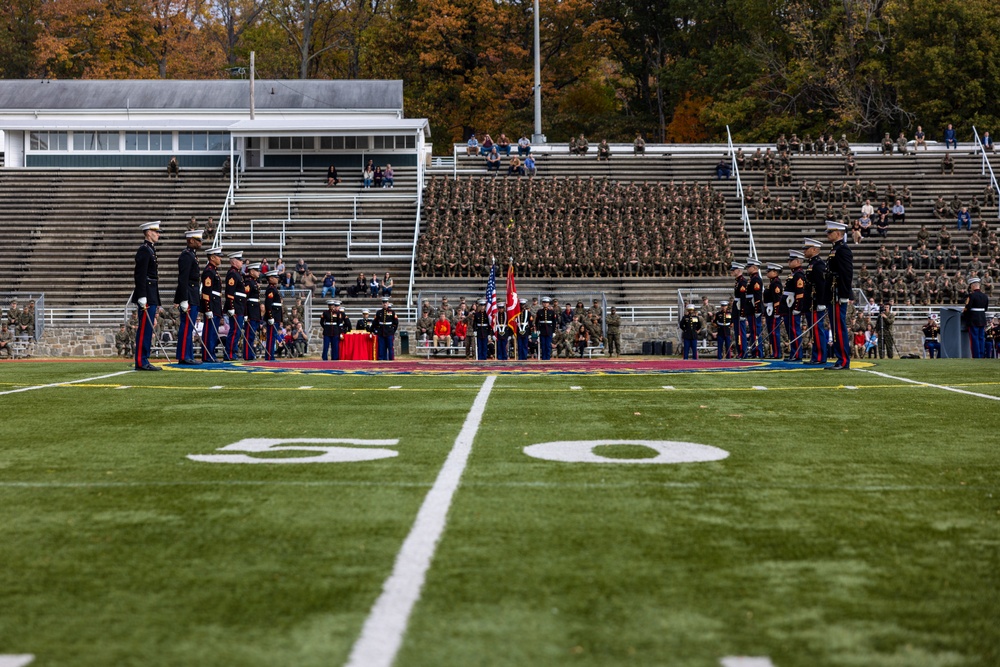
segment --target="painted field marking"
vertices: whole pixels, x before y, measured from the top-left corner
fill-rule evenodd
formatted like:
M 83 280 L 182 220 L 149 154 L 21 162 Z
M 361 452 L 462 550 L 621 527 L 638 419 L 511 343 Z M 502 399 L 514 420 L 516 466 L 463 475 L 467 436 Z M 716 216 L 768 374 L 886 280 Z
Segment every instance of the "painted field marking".
M 88 382 L 122 375 L 134 372 L 132 369 L 94 377 L 70 381 L 53 383 L 50 384 L 34 386 L 0 392 L 0 396 L 30 391 L 40 389 L 56 387 L 75 384 Z
M 666 385 L 667 386 L 662 386 L 662 389 L 667 390 L 674 390 L 675 388 L 674 386 Z
M 258 453 L 293 451 L 313 452 L 317 455 L 285 458 L 263 458 L 240 454 L 187 455 L 189 459 L 200 462 L 248 464 L 286 464 L 355 462 L 377 460 L 398 456 L 399 452 L 381 447 L 398 445 L 398 439 L 370 440 L 347 438 L 291 438 L 287 439 L 251 438 L 244 439 L 216 450 Z M 344 447 L 334 446 L 342 444 L 355 445 L 358 447 Z
M 121 390 L 133 388 L 129 385 L 121 385 L 116 387 L 115 386 L 115 390 Z
M 765 386 L 753 386 L 752 389 L 760 391 L 765 391 L 769 389 Z
M 720 660 L 722 667 L 776 667 L 768 657 L 725 657 Z
M 712 446 L 686 442 L 672 441 L 637 440 L 592 440 L 590 441 L 558 441 L 535 444 L 524 448 L 524 453 L 534 458 L 551 461 L 577 463 L 644 464 L 669 464 L 723 460 L 729 456 L 729 452 Z M 655 457 L 634 459 L 614 458 L 601 455 L 593 451 L 600 446 L 620 446 L 623 445 L 637 445 L 646 447 L 657 452 Z
M 573 390 L 582 390 L 582 386 L 570 386 L 570 389 Z
M 23 667 L 34 661 L 35 656 L 31 654 L 21 654 L 19 655 L 0 655 L 0 667 Z
M 846 385 L 842 388 L 849 390 L 857 390 L 858 388 L 857 386 L 847 385 Z
M 214 390 L 218 390 L 223 388 L 223 386 L 219 385 L 215 386 L 210 386 L 209 389 Z
M 383 585 L 382 593 L 375 603 L 350 654 L 346 667 L 391 667 L 400 647 L 407 628 L 409 616 L 418 599 L 438 542 L 444 530 L 449 509 L 465 468 L 491 392 L 497 376 L 489 375 L 485 380 L 456 439 L 455 443 L 417 515 L 416 520 L 397 557 L 392 573 Z
M 881 377 L 896 380 L 920 386 L 930 387 L 962 394 L 998 401 L 1000 401 L 1000 396 L 995 396 L 968 391 L 949 386 L 939 385 L 887 374 L 875 371 L 863 369 L 854 369 L 860 372 L 869 373 Z
M 302 390 L 306 390 L 311 389 L 314 387 L 310 386 L 300 386 L 299 389 Z
M 391 386 L 387 388 L 393 390 L 402 389 L 402 386 L 397 385 L 395 386 Z

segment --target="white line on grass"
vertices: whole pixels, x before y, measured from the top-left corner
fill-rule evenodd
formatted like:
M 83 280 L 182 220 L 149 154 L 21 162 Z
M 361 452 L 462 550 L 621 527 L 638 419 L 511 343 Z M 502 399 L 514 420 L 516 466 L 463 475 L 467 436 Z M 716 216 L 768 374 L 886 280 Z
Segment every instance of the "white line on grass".
M 75 380 L 28 387 L 0 392 L 0 396 L 30 391 L 40 389 L 56 387 L 99 380 L 122 375 L 134 372 L 132 369 L 94 377 Z
M 720 660 L 722 667 L 775 667 L 768 657 L 725 657 Z
M 582 386 L 570 386 L 570 389 L 573 390 L 582 390 Z
M 487 377 L 478 394 L 450 453 L 418 513 L 416 520 L 397 557 L 392 573 L 383 586 L 382 593 L 374 605 L 352 650 L 346 667 L 390 667 L 401 645 L 410 614 L 418 599 L 438 541 L 445 527 L 448 510 L 461 479 L 496 376 L 492 375 Z
M 751 388 L 755 390 L 762 391 L 767 390 L 767 387 L 765 386 L 754 386 Z
M 865 369 L 853 369 L 862 372 L 870 373 L 885 378 L 892 379 L 916 385 L 930 387 L 967 395 L 998 401 L 1000 401 L 1000 396 L 995 396 L 958 389 L 954 387 L 934 384 L 897 376 L 894 376 L 879 372 Z
M 397 386 L 391 386 L 387 388 L 391 390 L 401 389 L 402 387 L 403 386 L 395 385 Z
M 314 387 L 312 386 L 300 386 L 299 389 L 302 390 L 306 390 L 311 389 Z
M 21 654 L 19 655 L 0 655 L 0 667 L 23 667 L 34 661 L 35 656 L 31 654 Z
M 215 386 L 210 386 L 209 389 L 212 390 L 219 390 L 223 388 L 223 386 L 219 385 Z
M 666 385 L 661 387 L 665 390 L 674 390 L 675 388 L 674 386 Z
M 123 390 L 133 388 L 129 385 L 121 385 L 115 388 L 117 390 Z

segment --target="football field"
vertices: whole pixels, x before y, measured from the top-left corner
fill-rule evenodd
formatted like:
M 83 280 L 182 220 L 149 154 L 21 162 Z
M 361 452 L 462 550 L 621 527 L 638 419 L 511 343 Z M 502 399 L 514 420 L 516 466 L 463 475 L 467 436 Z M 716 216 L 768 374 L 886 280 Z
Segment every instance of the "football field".
M 944 667 L 1000 665 L 1000 365 L 991 360 L 894 360 L 843 373 L 778 365 L 722 372 L 523 374 L 498 365 L 479 372 L 391 374 L 178 369 L 138 374 L 123 362 L 0 363 L 0 666 L 191 666 L 402 667 L 666 665 L 684 667 L 731 665 Z

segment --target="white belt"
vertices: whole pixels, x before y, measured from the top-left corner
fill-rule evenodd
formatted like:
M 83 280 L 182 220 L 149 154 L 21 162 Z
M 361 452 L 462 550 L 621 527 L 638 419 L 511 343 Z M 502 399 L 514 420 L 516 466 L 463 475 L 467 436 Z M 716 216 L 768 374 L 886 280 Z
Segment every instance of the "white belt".
M 971 308 L 970 310 L 974 312 L 984 312 L 987 310 L 984 308 Z
M 221 296 L 221 292 L 216 291 L 212 291 L 211 294 L 214 296 Z
M 839 303 L 844 304 L 845 304 L 849 303 L 850 299 L 844 298 L 840 299 L 839 298 Z
M 259 299 L 255 299 L 251 298 L 247 300 L 252 303 L 259 303 Z
M 234 292 L 234 295 L 235 297 L 246 298 L 246 294 L 241 292 Z
M 282 304 L 283 303 L 279 301 L 275 301 L 270 304 L 274 307 L 280 307 Z

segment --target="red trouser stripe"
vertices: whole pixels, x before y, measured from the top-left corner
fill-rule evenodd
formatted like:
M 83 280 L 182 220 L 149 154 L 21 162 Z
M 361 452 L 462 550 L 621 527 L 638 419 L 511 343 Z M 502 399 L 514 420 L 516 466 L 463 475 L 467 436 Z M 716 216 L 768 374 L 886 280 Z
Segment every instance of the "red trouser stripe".
M 145 336 L 145 332 L 146 320 L 145 313 L 140 306 L 139 313 L 143 315 L 140 319 L 139 328 L 136 343 L 135 364 L 138 368 L 142 366 L 142 349 Z
M 190 315 L 187 313 L 183 326 L 181 338 L 181 347 L 180 360 L 186 359 L 187 348 L 186 346 L 189 329 L 191 324 Z

